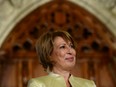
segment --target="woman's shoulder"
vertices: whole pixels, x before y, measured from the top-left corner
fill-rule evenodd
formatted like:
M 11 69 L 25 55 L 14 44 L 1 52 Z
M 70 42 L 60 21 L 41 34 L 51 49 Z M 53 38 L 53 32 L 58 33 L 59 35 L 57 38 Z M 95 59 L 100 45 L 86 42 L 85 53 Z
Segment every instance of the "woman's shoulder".
M 49 85 L 48 81 L 52 80 L 51 79 L 48 75 L 47 76 L 43 76 L 34 78 L 31 78 L 28 82 L 28 87 L 36 87 L 45 85 Z
M 73 82 L 78 84 L 81 85 L 85 85 L 87 87 L 96 87 L 96 86 L 93 80 L 91 80 L 79 77 L 73 76 L 72 77 Z
M 91 81 L 91 80 L 80 77 L 75 76 L 71 76 L 73 77 L 73 79 L 81 81 L 88 81 L 86 82 L 90 81 Z
M 52 78 L 48 76 L 50 75 L 45 75 L 47 76 L 42 76 L 34 78 L 29 79 L 32 81 L 40 82 L 43 81 L 41 82 L 45 81 L 49 81 L 47 80 Z

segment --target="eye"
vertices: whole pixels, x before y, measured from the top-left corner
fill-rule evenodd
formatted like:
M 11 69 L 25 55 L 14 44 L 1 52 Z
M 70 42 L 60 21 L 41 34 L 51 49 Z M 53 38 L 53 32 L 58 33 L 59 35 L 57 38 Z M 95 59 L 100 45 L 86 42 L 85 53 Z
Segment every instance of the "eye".
M 65 46 L 60 46 L 60 48 L 65 48 Z
M 69 45 L 71 46 L 69 47 L 74 48 L 74 45 L 72 44 Z

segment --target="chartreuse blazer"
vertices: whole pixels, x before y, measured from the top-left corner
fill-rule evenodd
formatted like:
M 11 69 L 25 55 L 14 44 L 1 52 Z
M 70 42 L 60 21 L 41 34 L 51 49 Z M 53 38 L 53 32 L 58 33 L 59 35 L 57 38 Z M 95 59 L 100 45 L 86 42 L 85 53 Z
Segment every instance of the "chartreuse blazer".
M 49 75 L 36 78 L 32 78 L 34 79 L 29 80 L 28 85 L 27 87 L 66 87 L 66 84 L 63 77 L 57 74 L 51 73 Z M 76 77 L 72 75 L 71 75 L 69 79 L 69 81 L 72 87 L 96 87 L 96 86 L 93 81 L 81 78 Z

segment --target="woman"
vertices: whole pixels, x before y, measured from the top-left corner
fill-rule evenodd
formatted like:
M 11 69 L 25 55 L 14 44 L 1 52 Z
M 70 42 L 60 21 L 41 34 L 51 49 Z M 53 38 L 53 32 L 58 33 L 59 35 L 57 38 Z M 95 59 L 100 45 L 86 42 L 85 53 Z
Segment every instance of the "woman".
M 49 73 L 47 76 L 44 76 L 36 78 L 31 79 L 28 83 L 28 87 L 95 87 L 95 85 L 93 81 L 88 80 L 76 77 L 71 74 L 71 69 L 75 66 L 76 62 L 76 45 L 73 39 L 69 33 L 65 31 L 55 31 L 53 32 L 48 32 L 42 35 L 37 42 L 36 47 L 37 52 L 39 57 L 40 62 L 45 70 Z

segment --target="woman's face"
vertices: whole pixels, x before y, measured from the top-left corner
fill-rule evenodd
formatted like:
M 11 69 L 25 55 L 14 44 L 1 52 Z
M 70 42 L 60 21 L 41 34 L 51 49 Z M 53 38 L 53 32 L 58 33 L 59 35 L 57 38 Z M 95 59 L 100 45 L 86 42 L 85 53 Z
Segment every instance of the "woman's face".
M 55 61 L 55 65 L 53 66 L 53 70 L 55 68 L 63 70 L 69 70 L 73 67 L 74 67 L 76 60 L 76 52 L 73 45 L 70 41 L 66 42 L 62 37 L 56 37 L 54 41 L 54 47 L 53 51 L 51 55 L 52 60 Z

